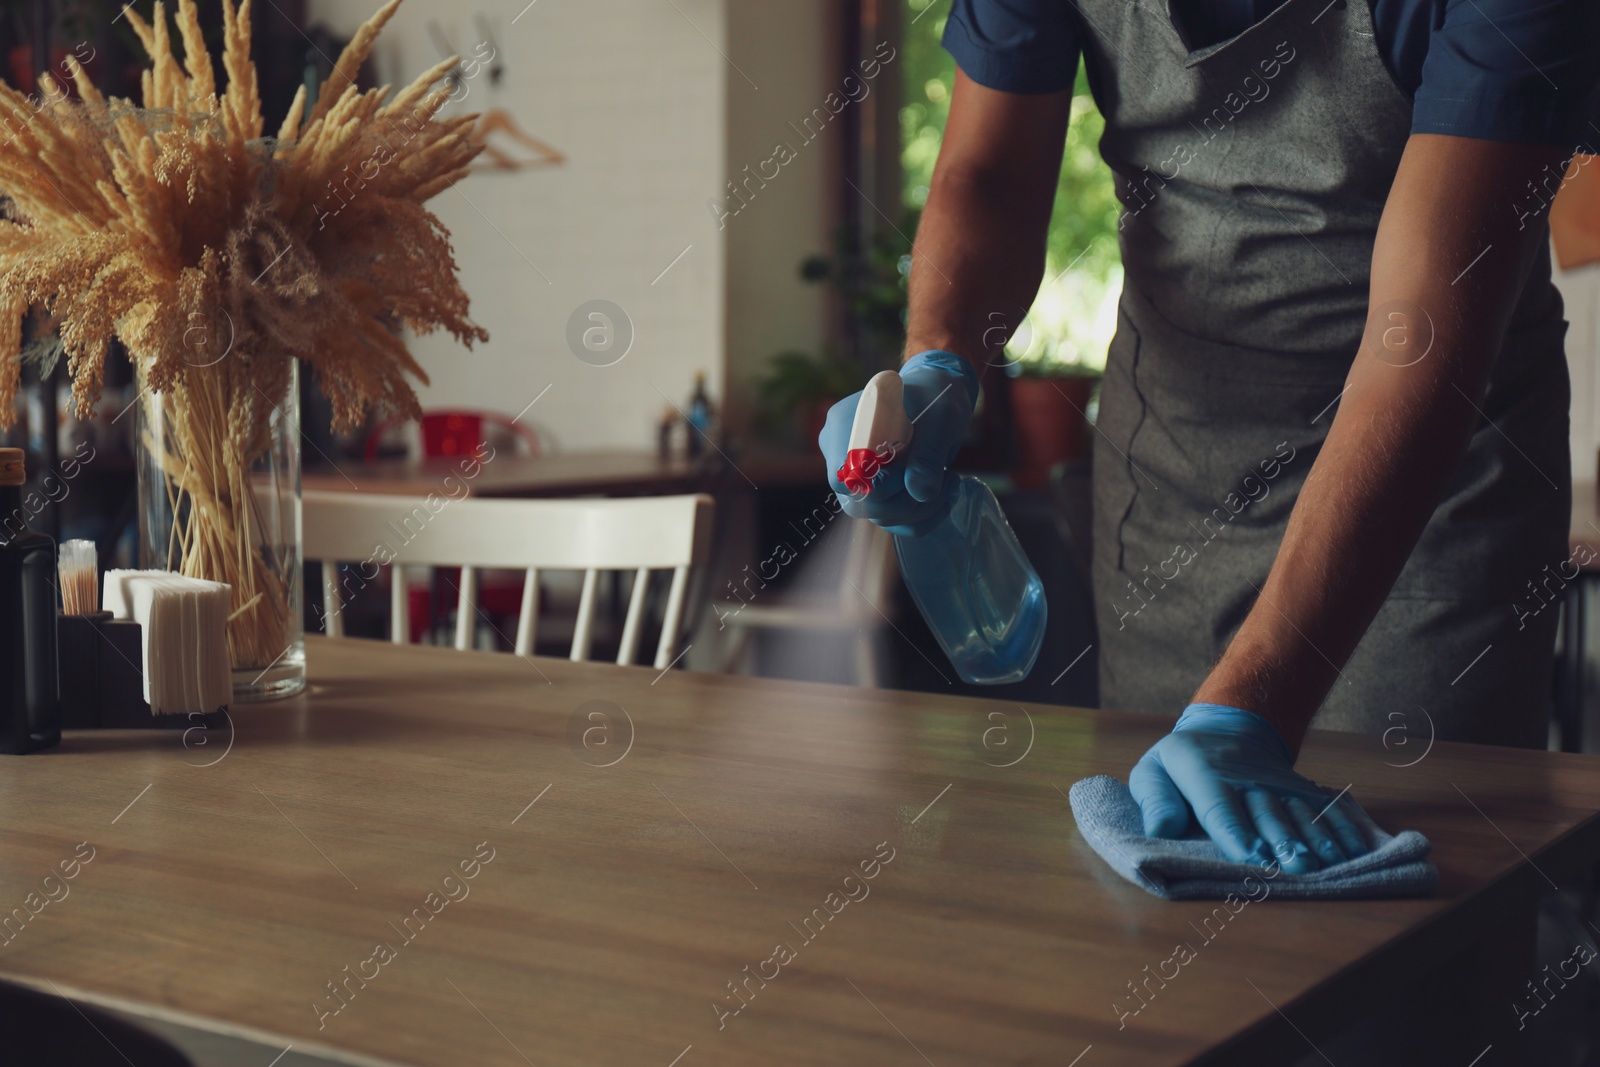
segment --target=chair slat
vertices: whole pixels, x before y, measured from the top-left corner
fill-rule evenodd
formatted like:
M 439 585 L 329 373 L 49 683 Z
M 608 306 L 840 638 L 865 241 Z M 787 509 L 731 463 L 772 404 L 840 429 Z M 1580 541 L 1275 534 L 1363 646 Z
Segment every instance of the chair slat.
M 539 572 L 537 568 L 528 568 L 526 572 L 514 645 L 515 654 L 519 656 L 531 656 L 536 646 L 536 636 L 539 605 Z
M 636 654 L 644 610 L 646 594 L 650 583 L 650 569 L 640 567 L 636 572 L 623 629 L 617 661 L 618 665 L 628 665 L 632 663 Z
M 598 569 L 585 569 L 581 594 L 575 624 L 570 659 L 574 661 L 580 661 L 587 658 L 591 642 L 595 595 L 598 573 Z
M 681 626 L 689 569 L 687 565 L 674 568 L 669 594 L 654 666 L 659 670 L 666 670 L 677 653 L 676 644 L 678 632 Z
M 457 650 L 471 650 L 474 646 L 473 638 L 476 630 L 477 614 L 477 569 L 471 565 L 461 567 L 455 645 Z
M 342 605 L 338 587 L 338 563 L 334 560 L 322 560 L 321 567 L 324 601 L 324 632 L 331 637 L 343 637 L 342 614 Z
M 390 567 L 391 575 L 391 642 L 397 644 L 405 644 L 409 642 L 409 604 L 408 589 L 402 564 L 395 564 Z

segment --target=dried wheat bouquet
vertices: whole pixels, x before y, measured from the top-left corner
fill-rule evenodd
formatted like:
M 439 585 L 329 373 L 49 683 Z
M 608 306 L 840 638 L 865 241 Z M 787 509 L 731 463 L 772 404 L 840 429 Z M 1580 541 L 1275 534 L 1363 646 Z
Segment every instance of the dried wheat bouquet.
M 80 414 L 86 414 L 98 396 L 108 340 L 119 337 L 156 389 L 166 389 L 218 357 L 230 337 L 231 354 L 215 366 L 298 357 L 314 368 L 343 428 L 372 412 L 414 416 L 418 406 L 406 372 L 427 381 L 394 327 L 401 321 L 419 334 L 443 327 L 467 344 L 488 336 L 469 319 L 446 229 L 422 203 L 464 176 L 477 149 L 468 136 L 474 116 L 438 119 L 454 59 L 439 63 L 391 100 L 388 86 L 362 93 L 353 79 L 400 0 L 389 0 L 354 36 L 308 115 L 303 87 L 275 139 L 263 138 L 256 74 L 250 55 L 250 1 L 223 0 L 226 88 L 222 93 L 203 43 L 194 0 L 178 0 L 177 23 L 184 63 L 175 59 L 164 4 L 156 3 L 153 24 L 124 9 L 154 63 L 143 75 L 143 107 L 100 96 L 74 57 L 65 60 L 81 99 L 74 100 L 46 75 L 37 102 L 0 83 L 0 106 L 9 119 L 0 135 L 0 190 L 12 199 L 12 218 L 0 221 L 0 357 L 19 352 L 21 320 L 29 305 L 47 309 L 59 328 Z M 0 419 L 11 418 L 19 361 L 7 357 L 0 372 Z
M 427 381 L 398 331 L 401 323 L 422 334 L 443 327 L 467 345 L 488 335 L 469 320 L 447 231 L 423 203 L 464 176 L 478 149 L 468 136 L 475 116 L 440 119 L 454 58 L 439 63 L 391 99 L 389 87 L 361 92 L 354 77 L 401 0 L 390 0 L 355 34 L 308 114 L 303 86 L 275 138 L 264 137 L 250 35 L 250 0 L 223 0 L 225 90 L 203 44 L 195 0 L 178 0 L 176 23 L 183 60 L 178 60 L 163 3 L 148 24 L 129 7 L 123 13 L 153 59 L 142 79 L 143 107 L 98 93 L 75 58 L 66 59 L 77 100 L 46 74 L 36 101 L 1 83 L 0 190 L 10 198 L 9 218 L 0 218 L 0 423 L 11 422 L 19 379 L 22 322 L 30 308 L 44 309 L 60 335 L 46 358 L 67 355 L 76 412 L 88 416 L 100 393 L 108 342 L 118 337 L 135 361 L 148 410 L 164 427 L 141 438 L 157 454 L 174 516 L 169 566 L 235 586 L 234 667 L 266 662 L 281 651 L 287 605 L 280 588 L 288 562 L 264 556 L 249 467 L 269 448 L 273 409 L 284 403 L 295 358 L 313 368 L 342 429 L 372 413 L 414 417 L 419 407 L 408 374 Z

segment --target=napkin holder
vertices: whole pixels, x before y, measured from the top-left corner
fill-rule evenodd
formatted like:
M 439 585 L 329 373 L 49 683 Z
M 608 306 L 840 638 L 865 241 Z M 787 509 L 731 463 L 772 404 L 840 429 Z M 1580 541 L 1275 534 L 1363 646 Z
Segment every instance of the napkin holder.
M 184 714 L 153 714 L 143 695 L 142 662 L 142 628 L 137 621 L 115 619 L 109 610 L 89 614 L 57 616 L 60 712 L 62 729 L 183 729 L 191 727 L 218 728 L 228 723 L 225 710 Z

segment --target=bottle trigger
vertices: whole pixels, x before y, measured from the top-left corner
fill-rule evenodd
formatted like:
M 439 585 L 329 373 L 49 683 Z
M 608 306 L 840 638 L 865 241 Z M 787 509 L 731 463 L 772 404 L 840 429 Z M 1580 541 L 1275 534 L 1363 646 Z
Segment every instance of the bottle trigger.
M 876 374 L 863 389 L 849 437 L 846 458 L 837 473 L 837 478 L 851 494 L 861 496 L 870 493 L 875 476 L 911 441 L 912 425 L 905 412 L 903 393 L 903 380 L 896 371 L 888 370 Z

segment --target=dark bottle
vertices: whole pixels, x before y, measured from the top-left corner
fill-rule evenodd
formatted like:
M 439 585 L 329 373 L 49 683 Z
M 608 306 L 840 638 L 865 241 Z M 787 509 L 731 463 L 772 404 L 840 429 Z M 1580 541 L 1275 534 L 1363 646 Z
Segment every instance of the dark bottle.
M 678 426 L 678 418 L 676 409 L 669 405 L 665 410 L 657 430 L 658 456 L 662 459 L 669 459 L 673 452 L 673 442 Z
M 687 416 L 689 426 L 687 450 L 690 457 L 699 457 L 703 452 L 712 432 L 712 424 L 714 413 L 705 385 L 705 372 L 696 372 L 694 392 L 690 400 Z
M 50 537 L 28 528 L 22 502 L 22 489 L 25 479 L 23 450 L 0 447 L 0 753 L 23 754 L 55 746 L 60 742 L 56 613 L 56 544 Z

